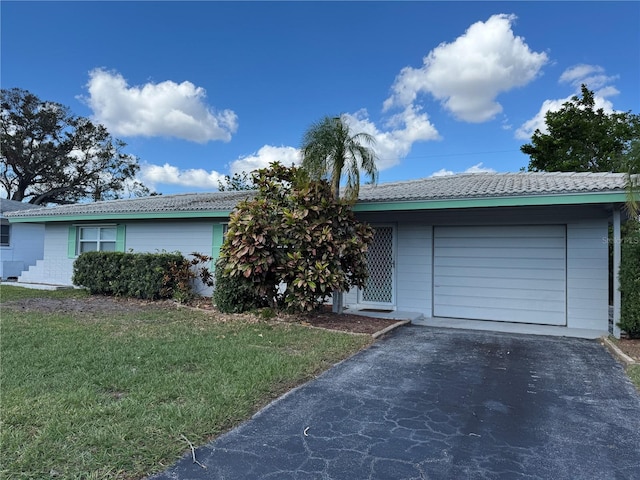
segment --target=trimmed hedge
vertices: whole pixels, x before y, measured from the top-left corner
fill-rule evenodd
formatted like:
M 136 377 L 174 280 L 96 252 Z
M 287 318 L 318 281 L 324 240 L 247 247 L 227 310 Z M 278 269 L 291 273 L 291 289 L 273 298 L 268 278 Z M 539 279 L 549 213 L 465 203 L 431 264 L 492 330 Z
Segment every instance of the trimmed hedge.
M 87 252 L 80 255 L 74 262 L 72 281 L 74 285 L 86 288 L 93 294 L 98 294 L 131 297 L 145 299 L 165 298 L 172 295 L 172 285 L 167 285 L 166 279 L 169 278 L 170 265 L 184 261 L 184 257 L 178 253 L 135 253 L 113 252 Z
M 621 318 L 618 326 L 631 337 L 640 337 L 640 223 L 636 223 L 629 231 L 623 239 L 621 247 L 621 263 L 619 273 L 619 288 L 622 296 L 621 309 Z
M 222 313 L 240 313 L 266 307 L 268 304 L 267 300 L 259 295 L 253 283 L 243 276 L 229 276 L 224 273 L 226 263 L 224 259 L 220 258 L 216 264 L 215 273 L 215 286 L 213 294 L 213 303 Z

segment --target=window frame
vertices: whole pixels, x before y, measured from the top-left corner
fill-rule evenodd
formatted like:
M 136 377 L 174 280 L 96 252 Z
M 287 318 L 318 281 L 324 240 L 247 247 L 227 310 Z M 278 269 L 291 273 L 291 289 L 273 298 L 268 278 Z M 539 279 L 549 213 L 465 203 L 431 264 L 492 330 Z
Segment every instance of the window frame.
M 7 219 L 1 219 L 0 224 L 0 247 L 11 247 L 11 226 Z M 2 230 L 6 230 L 6 234 L 2 234 Z M 6 237 L 6 242 L 3 241 L 3 237 Z
M 96 242 L 99 249 L 95 251 L 109 251 L 124 252 L 125 248 L 125 224 L 100 224 L 75 224 L 69 226 L 68 241 L 68 258 L 76 258 L 82 253 L 81 250 L 82 243 L 91 242 Z M 98 239 L 81 241 L 82 230 L 86 228 L 98 228 Z M 109 228 L 115 229 L 115 240 L 100 240 L 100 229 L 104 229 Z M 100 250 L 100 243 L 110 243 L 114 245 L 113 250 Z

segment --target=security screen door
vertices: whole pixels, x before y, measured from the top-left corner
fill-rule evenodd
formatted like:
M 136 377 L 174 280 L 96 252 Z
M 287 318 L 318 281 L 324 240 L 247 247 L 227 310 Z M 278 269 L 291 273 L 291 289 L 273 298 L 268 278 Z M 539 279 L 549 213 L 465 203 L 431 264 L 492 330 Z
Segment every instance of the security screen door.
M 383 225 L 381 226 L 374 226 L 375 231 L 372 243 L 369 247 L 367 254 L 367 259 L 369 275 L 365 287 L 360 292 L 359 303 L 375 306 L 388 307 L 394 305 L 394 272 L 395 268 L 394 253 L 394 227 L 389 225 Z

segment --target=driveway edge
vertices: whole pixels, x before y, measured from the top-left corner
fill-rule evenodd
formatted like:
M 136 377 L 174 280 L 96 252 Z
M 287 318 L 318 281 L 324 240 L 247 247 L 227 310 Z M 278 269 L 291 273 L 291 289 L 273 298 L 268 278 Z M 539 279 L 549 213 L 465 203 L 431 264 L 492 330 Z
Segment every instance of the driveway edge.
M 614 357 L 615 357 L 627 367 L 634 364 L 639 363 L 627 355 L 613 342 L 607 337 L 601 337 L 603 345 L 612 353 Z
M 404 325 L 411 323 L 411 321 L 409 320 L 403 320 L 395 323 L 371 335 L 375 339 L 376 339 L 389 332 Z

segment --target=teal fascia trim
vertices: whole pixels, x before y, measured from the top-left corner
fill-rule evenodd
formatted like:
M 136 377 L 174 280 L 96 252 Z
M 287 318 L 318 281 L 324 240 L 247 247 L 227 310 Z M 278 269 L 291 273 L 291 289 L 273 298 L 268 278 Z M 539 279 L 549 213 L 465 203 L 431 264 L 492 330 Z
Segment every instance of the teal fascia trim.
M 203 219 L 212 218 L 228 218 L 233 211 L 230 210 L 226 211 L 181 212 L 132 213 L 100 213 L 68 215 L 53 215 L 31 216 L 9 218 L 10 223 L 28 223 L 51 222 L 67 222 L 90 221 L 108 221 L 131 220 L 181 219 L 188 219 L 199 218 Z
M 527 206 L 572 205 L 585 204 L 618 203 L 626 203 L 627 199 L 625 191 L 616 193 L 594 193 L 551 195 L 512 196 L 504 197 L 406 201 L 374 201 L 355 204 L 353 208 L 354 212 L 373 212 L 450 209 L 473 208 Z M 233 210 L 223 211 L 171 212 L 133 213 L 100 213 L 68 215 L 51 215 L 16 217 L 8 218 L 10 223 L 68 222 L 89 221 L 108 221 L 137 220 L 213 218 L 218 219 L 228 218 Z
M 423 201 L 399 201 L 358 203 L 352 208 L 356 212 L 370 212 L 447 209 L 474 208 L 501 207 L 566 205 L 610 203 L 626 203 L 626 193 L 601 193 L 579 194 L 551 195 L 518 196 L 508 197 L 433 200 Z

